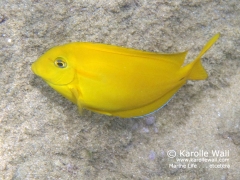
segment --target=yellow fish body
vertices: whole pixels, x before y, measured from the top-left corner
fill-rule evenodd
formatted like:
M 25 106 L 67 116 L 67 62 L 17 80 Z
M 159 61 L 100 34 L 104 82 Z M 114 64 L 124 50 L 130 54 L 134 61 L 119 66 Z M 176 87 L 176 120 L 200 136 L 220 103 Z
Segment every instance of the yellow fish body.
M 137 50 L 109 45 L 93 43 L 84 43 L 77 42 L 55 47 L 49 50 L 36 61 L 32 65 L 32 71 L 37 75 L 43 78 L 51 87 L 78 106 L 80 110 L 84 108 L 103 114 L 127 118 L 145 115 L 158 109 L 168 102 L 173 95 L 185 84 L 187 80 L 202 80 L 207 78 L 207 74 L 203 67 L 200 60 L 202 56 L 215 42 L 219 37 L 219 32 L 207 43 L 194 61 L 183 67 L 182 68 L 187 52 L 172 54 L 162 54 Z

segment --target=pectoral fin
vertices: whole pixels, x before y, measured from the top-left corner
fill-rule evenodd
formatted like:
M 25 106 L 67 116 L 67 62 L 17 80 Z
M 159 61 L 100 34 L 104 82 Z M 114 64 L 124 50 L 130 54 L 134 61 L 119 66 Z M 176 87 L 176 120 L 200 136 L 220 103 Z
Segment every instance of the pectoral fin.
M 77 88 L 74 87 L 70 88 L 70 89 L 72 93 L 75 98 L 76 101 L 75 101 L 78 107 L 79 112 L 82 116 L 83 112 L 83 107 L 80 99 L 81 95 L 82 95 L 80 90 Z

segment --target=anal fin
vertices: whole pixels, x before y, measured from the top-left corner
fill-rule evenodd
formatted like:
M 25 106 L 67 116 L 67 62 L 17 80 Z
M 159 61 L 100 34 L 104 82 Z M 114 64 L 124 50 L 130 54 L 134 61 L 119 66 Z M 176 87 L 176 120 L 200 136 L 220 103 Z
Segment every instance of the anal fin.
M 166 94 L 155 101 L 142 107 L 136 109 L 132 109 L 124 111 L 116 112 L 112 112 L 113 117 L 114 116 L 118 116 L 124 118 L 139 117 L 147 115 L 158 110 L 162 107 L 168 103 L 168 102 L 172 97 L 185 83 L 185 82 L 180 84 L 167 93 Z

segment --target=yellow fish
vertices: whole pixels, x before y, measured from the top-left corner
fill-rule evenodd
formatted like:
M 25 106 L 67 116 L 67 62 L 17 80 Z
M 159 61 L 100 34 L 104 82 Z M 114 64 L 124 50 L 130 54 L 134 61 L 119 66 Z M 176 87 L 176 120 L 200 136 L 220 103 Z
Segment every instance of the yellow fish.
M 212 37 L 209 42 L 205 45 L 200 53 L 195 60 L 185 66 L 182 66 L 188 51 L 174 54 L 164 54 L 148 52 L 115 46 L 95 43 L 79 42 L 75 42 L 55 47 L 49 50 L 36 61 L 31 66 L 34 73 L 44 79 L 51 87 L 78 106 L 80 110 L 83 108 L 103 114 L 127 118 L 141 116 L 148 114 L 158 109 L 167 103 L 174 94 L 189 80 L 203 80 L 207 78 L 207 74 L 201 63 L 201 58 L 204 54 L 216 41 L 220 35 L 219 33 Z

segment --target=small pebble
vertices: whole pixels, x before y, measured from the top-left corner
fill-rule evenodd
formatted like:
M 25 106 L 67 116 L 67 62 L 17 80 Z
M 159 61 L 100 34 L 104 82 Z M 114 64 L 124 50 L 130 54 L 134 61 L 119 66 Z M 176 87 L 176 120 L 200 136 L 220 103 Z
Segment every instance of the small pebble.
M 145 127 L 144 126 L 142 130 L 144 133 L 148 133 L 149 131 L 149 129 Z
M 156 157 L 156 153 L 155 152 L 151 150 L 149 155 L 149 159 L 152 160 L 154 160 Z
M 145 121 L 147 125 L 151 125 L 155 123 L 155 117 L 151 116 L 149 118 L 148 116 L 145 120 Z

